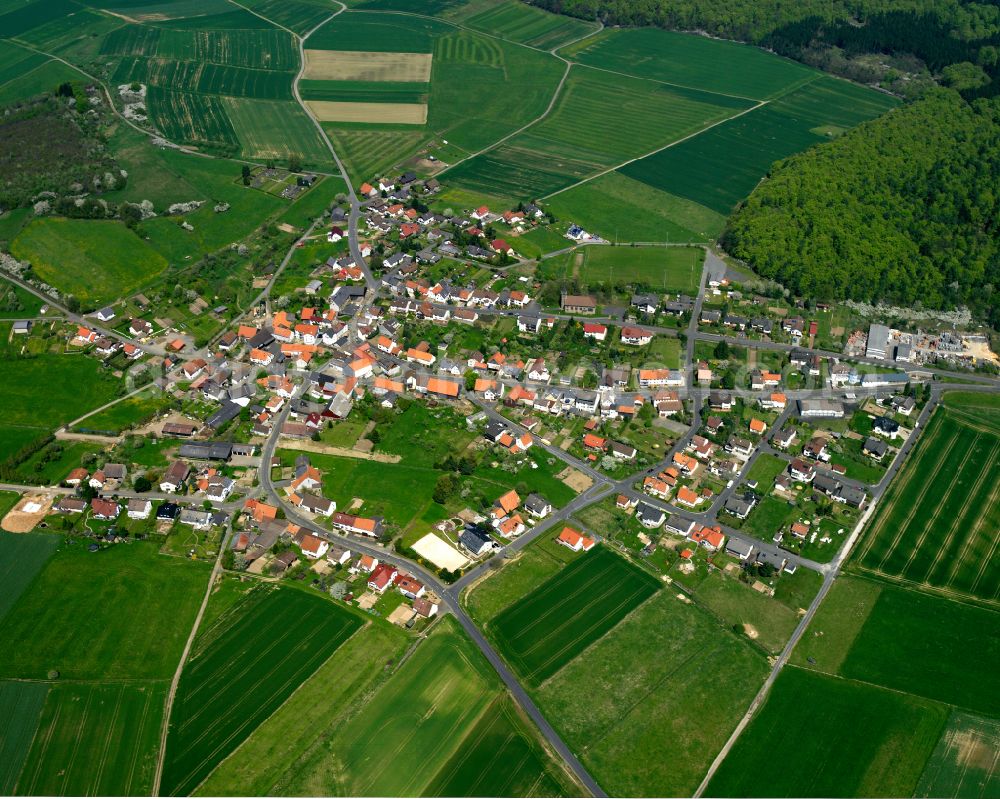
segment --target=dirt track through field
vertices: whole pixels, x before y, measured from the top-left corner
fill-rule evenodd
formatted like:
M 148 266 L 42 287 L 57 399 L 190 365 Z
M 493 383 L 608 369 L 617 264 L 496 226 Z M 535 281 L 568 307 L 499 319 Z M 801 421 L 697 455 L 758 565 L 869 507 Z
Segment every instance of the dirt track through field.
M 341 51 L 305 49 L 305 79 L 378 82 L 430 82 L 432 55 L 428 53 Z

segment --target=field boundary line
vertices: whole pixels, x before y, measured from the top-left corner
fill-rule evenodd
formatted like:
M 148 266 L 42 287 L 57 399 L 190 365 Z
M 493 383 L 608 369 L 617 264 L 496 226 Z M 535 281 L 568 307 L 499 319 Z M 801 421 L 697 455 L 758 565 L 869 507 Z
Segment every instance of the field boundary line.
M 619 170 L 628 165 L 657 154 L 698 136 L 715 127 L 743 116 L 771 103 L 771 100 L 764 100 L 731 116 L 721 119 L 656 149 L 625 161 L 596 173 L 567 186 L 543 196 L 539 199 L 547 200 L 564 192 L 590 182 L 603 176 Z

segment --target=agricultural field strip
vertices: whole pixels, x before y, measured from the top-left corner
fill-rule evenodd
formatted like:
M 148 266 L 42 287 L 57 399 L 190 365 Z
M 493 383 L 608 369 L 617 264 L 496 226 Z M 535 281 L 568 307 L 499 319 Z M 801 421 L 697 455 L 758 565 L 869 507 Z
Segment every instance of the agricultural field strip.
M 949 550 L 955 535 L 971 523 L 971 533 L 967 536 L 960 555 L 954 558 L 948 576 L 950 580 L 959 565 L 963 562 L 968 549 L 985 523 L 988 515 L 979 513 L 983 507 L 988 508 L 994 504 L 1000 487 L 1000 481 L 995 482 L 991 491 L 989 500 L 984 506 L 980 506 L 974 501 L 982 489 L 987 479 L 992 477 L 989 469 L 981 469 L 974 485 L 968 493 L 964 511 L 953 528 L 947 540 L 938 549 L 937 554 L 926 574 L 927 579 L 934 574 L 945 552 Z M 929 524 L 921 538 L 913 549 L 904 571 L 908 569 L 929 532 Z M 996 463 L 1000 445 L 999 440 L 991 450 L 987 463 Z M 989 557 L 981 561 L 984 568 L 989 562 Z M 945 506 L 942 502 L 938 512 Z M 994 537 L 994 546 L 999 538 Z M 977 517 L 969 520 L 970 516 Z
M 586 177 L 574 183 L 543 196 L 542 200 L 547 199 L 616 171 L 626 166 L 669 149 L 698 136 L 713 128 L 748 114 L 772 103 L 787 94 L 800 88 L 818 79 L 822 75 L 818 74 L 808 80 L 795 83 L 786 89 L 767 99 L 755 101 L 756 105 L 710 124 L 698 130 L 673 141 L 663 146 Z M 739 99 L 750 99 L 706 90 L 699 90 L 711 94 Z M 636 77 L 613 72 L 627 77 Z M 641 78 L 645 80 L 654 80 L 650 78 Z M 587 68 L 594 69 L 598 68 L 588 66 Z M 682 87 L 689 89 L 693 87 Z
M 258 12 L 252 8 L 239 3 L 238 0 L 228 0 L 231 4 L 243 9 L 263 20 L 268 22 L 284 30 L 298 38 L 298 34 L 276 21 Z
M 900 546 L 916 513 L 923 507 L 919 500 L 911 503 L 906 517 L 887 549 L 881 550 L 879 535 L 891 521 L 891 513 L 886 512 L 868 538 L 865 549 L 860 553 L 859 567 L 909 584 L 933 589 L 955 596 L 965 596 L 966 592 L 948 588 L 972 550 L 979 532 L 989 521 L 989 513 L 982 515 L 970 531 L 965 522 L 967 516 L 978 509 L 995 507 L 1000 482 L 993 486 L 984 505 L 974 500 L 981 495 L 985 480 L 991 473 L 987 471 L 977 474 L 970 493 L 964 488 L 959 488 L 963 471 L 984 435 L 995 440 L 997 431 L 977 425 L 971 428 L 977 431 L 964 447 L 966 454 L 958 468 L 953 472 L 955 479 L 939 500 L 932 514 L 923 524 L 919 538 L 910 549 L 910 557 L 898 574 L 888 572 L 885 567 Z M 938 518 L 957 491 L 972 498 L 965 502 L 947 538 L 938 549 L 936 557 L 921 579 L 912 578 L 907 572 Z M 950 433 L 942 432 L 951 415 L 959 416 L 947 408 L 939 417 L 918 460 L 913 463 L 903 481 L 896 486 L 894 501 L 901 498 L 914 480 L 924 483 L 921 466 L 926 459 L 936 457 L 929 447 L 944 436 L 943 448 L 950 451 L 963 436 L 963 428 L 970 429 L 965 416 L 958 420 L 963 424 Z M 966 534 L 961 552 L 951 558 L 951 564 L 943 585 L 936 585 L 930 581 L 944 553 L 950 553 L 956 538 L 964 529 Z M 984 558 L 969 593 L 974 592 L 985 573 L 996 544 L 994 540 L 990 557 Z M 936 485 L 938 476 L 946 460 L 940 457 L 929 481 L 931 485 Z M 877 567 L 864 563 L 870 558 L 876 558 L 881 556 Z M 995 445 L 988 459 L 995 459 L 997 450 Z

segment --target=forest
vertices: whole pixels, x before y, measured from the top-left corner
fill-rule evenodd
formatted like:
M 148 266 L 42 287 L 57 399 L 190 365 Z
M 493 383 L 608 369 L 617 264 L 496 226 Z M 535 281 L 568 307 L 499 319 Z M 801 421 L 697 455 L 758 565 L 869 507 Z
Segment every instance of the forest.
M 1000 94 L 1000 4 L 965 0 L 773 0 L 527 0 L 534 5 L 571 16 L 622 26 L 657 26 L 675 30 L 703 31 L 712 35 L 748 42 L 861 82 L 879 82 L 894 91 L 910 96 L 930 83 L 930 76 L 970 97 Z
M 778 281 L 796 293 L 820 299 L 883 300 L 894 304 L 937 309 L 964 304 L 1000 328 L 1000 306 L 995 295 L 1000 283 L 1000 98 L 965 102 L 954 90 L 936 89 L 917 100 L 805 152 L 774 164 L 770 174 L 730 219 L 721 243 L 730 253 L 750 263 L 760 276 Z

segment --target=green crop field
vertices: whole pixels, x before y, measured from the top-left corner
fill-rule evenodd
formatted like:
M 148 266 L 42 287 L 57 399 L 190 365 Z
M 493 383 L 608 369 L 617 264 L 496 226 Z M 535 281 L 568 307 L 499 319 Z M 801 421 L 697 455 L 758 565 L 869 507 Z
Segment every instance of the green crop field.
M 34 272 L 44 281 L 78 298 L 86 311 L 104 303 L 135 291 L 158 276 L 167 266 L 167 261 L 146 242 L 140 239 L 121 222 L 110 220 L 87 220 L 47 218 L 32 220 L 18 235 L 12 243 L 11 250 L 18 258 L 30 261 Z
M 388 664 L 398 661 L 409 642 L 402 631 L 389 624 L 370 622 L 349 639 L 271 716 L 255 729 L 233 754 L 220 765 L 197 790 L 197 794 L 207 796 L 233 795 L 264 796 L 274 792 L 297 774 L 297 761 L 308 756 L 309 751 L 336 745 L 343 720 L 356 708 L 362 697 L 388 676 Z M 317 786 L 314 793 L 323 793 L 325 788 Z
M 0 531 L 0 620 L 2 620 L 43 568 L 58 546 L 59 536 L 48 534 L 20 533 L 15 534 Z M 19 495 L 9 492 L 3 492 L 3 516 L 18 501 Z
M 0 645 L 7 651 L 0 668 L 0 677 L 44 679 L 49 670 L 57 669 L 63 678 L 72 680 L 113 679 L 167 679 L 173 674 L 205 589 L 209 565 L 158 555 L 155 542 L 133 542 L 90 553 L 82 543 L 66 543 L 55 553 L 0 624 Z
M 822 129 L 826 126 L 849 127 L 879 115 L 897 104 L 892 97 L 823 75 L 772 102 L 659 152 L 622 167 L 621 172 L 627 176 L 725 215 L 756 186 L 774 161 L 787 157 L 827 138 Z
M 537 692 L 536 701 L 556 729 L 602 787 L 614 796 L 692 796 L 714 757 L 736 725 L 770 670 L 765 656 L 696 607 L 679 601 L 672 591 L 660 591 L 546 683 Z
M 554 674 L 592 643 L 598 640 L 641 603 L 655 593 L 659 586 L 655 579 L 608 549 L 600 547 L 580 557 L 519 601 L 496 616 L 489 626 L 507 659 L 529 684 L 537 685 Z
M 471 616 L 481 625 L 487 624 L 503 610 L 519 600 L 535 587 L 555 576 L 560 570 L 577 557 L 575 553 L 554 541 L 554 536 L 543 535 L 524 549 L 517 558 L 504 564 L 503 568 L 489 574 L 488 578 L 475 584 L 463 598 L 464 603 Z
M 113 79 L 116 84 L 138 81 L 149 85 L 190 92 L 267 99 L 292 99 L 292 83 L 294 73 L 198 62 L 130 57 L 120 62 Z
M 874 603 L 839 670 L 842 676 L 877 684 L 995 716 L 1000 716 L 1000 684 L 991 677 L 1000 658 L 1000 612 L 886 585 Z
M 852 560 L 862 570 L 949 595 L 979 599 L 996 607 L 1000 596 L 1000 567 L 997 562 L 1000 522 L 1000 424 L 972 408 L 946 407 L 936 410 L 915 449 L 891 487 Z
M 577 793 L 569 784 L 569 780 L 555 768 L 547 768 L 548 756 L 528 726 L 529 722 L 506 695 L 493 702 L 469 733 L 462 746 L 441 769 L 433 781 L 425 790 L 425 795 L 445 797 L 480 796 L 568 796 Z
M 767 99 L 818 75 L 817 71 L 796 62 L 775 56 L 753 46 L 653 28 L 607 29 L 599 34 L 564 48 L 560 54 L 586 65 L 659 81 L 758 100 Z
M 151 792 L 167 683 L 126 682 L 122 683 L 78 683 L 56 684 L 50 688 L 34 740 L 17 784 L 17 793 L 54 796 L 93 796 L 142 795 Z
M 352 102 L 419 103 L 426 103 L 429 98 L 429 84 L 421 82 L 385 82 L 363 81 L 309 80 L 302 80 L 299 86 L 302 97 L 306 100 L 318 100 Z
M 1 681 L 0 686 L 0 791 L 7 796 L 14 795 L 16 785 L 36 732 L 49 687 L 39 683 Z
M 575 794 L 556 764 L 549 760 L 524 721 L 506 711 L 498 677 L 480 653 L 450 616 L 437 623 L 430 634 L 362 706 L 350 709 L 349 718 L 338 727 L 332 741 L 296 767 L 296 774 L 283 784 L 284 793 L 294 795 L 410 796 L 427 795 L 505 795 L 535 781 L 542 795 Z M 468 768 L 462 758 L 471 751 L 482 751 L 490 746 L 503 748 L 526 761 L 519 766 L 509 759 L 496 758 L 496 749 L 489 749 L 491 757 L 476 757 L 477 770 Z
M 296 103 L 238 98 L 225 98 L 222 102 L 246 157 L 262 160 L 271 159 L 285 160 L 291 155 L 298 155 L 305 164 L 325 166 L 332 162 L 332 157 L 314 124 Z
M 115 56 L 142 56 L 261 69 L 293 71 L 299 67 L 298 53 L 292 35 L 282 30 L 167 30 L 137 25 L 127 25 L 108 34 L 102 42 L 101 54 Z
M 696 294 L 699 286 L 704 256 L 704 249 L 692 247 L 657 247 L 649 248 L 588 246 L 567 259 L 566 276 L 577 277 L 582 283 L 590 285 L 598 283 L 617 286 L 631 285 L 648 287 L 659 292 Z
M 82 76 L 79 71 L 61 62 L 50 60 L 25 73 L 15 77 L 0 86 L 0 107 L 31 98 L 41 94 L 54 91 L 62 82 L 80 80 Z
M 360 618 L 332 603 L 293 589 L 276 589 L 262 586 L 231 608 L 202 631 L 183 673 L 171 718 L 163 776 L 163 792 L 168 795 L 188 795 L 258 726 L 266 719 L 361 626 Z
M 550 196 L 544 204 L 565 222 L 573 222 L 611 242 L 708 242 L 721 234 L 725 224 L 725 216 L 704 206 L 670 194 L 615 171 Z
M 948 724 L 922 775 L 914 797 L 955 797 L 959 799 L 987 799 L 1000 793 L 1000 770 L 998 766 L 997 753 L 1000 749 L 1000 720 L 982 718 L 955 711 L 949 717 Z
M 216 96 L 196 94 L 150 85 L 147 94 L 147 103 L 151 119 L 158 129 L 170 140 L 226 150 L 231 150 L 240 144 L 222 98 Z
M 781 672 L 765 704 L 741 736 L 709 784 L 706 795 L 721 797 L 737 796 L 800 797 L 911 796 L 944 727 L 949 712 L 944 706 L 870 685 L 829 677 L 790 666 Z M 761 765 L 772 762 L 780 754 L 780 767 L 763 769 Z
M 330 6 L 324 2 L 315 2 L 292 0 L 248 0 L 244 5 L 268 19 L 301 35 L 306 33 L 335 12 L 336 8 Z
M 469 17 L 465 22 L 469 27 L 499 36 L 506 39 L 542 49 L 553 49 L 598 30 L 595 24 L 556 14 L 513 0 L 508 0 Z
M 445 172 L 449 180 L 465 188 L 515 196 L 536 197 L 559 190 L 600 171 L 643 155 L 752 107 L 751 102 L 700 91 L 614 75 L 579 66 L 571 72 L 550 115 L 495 149 Z
M 418 127 L 371 123 L 324 123 L 324 127 L 345 159 L 353 180 L 361 181 L 413 156 L 418 149 L 447 139 L 451 152 L 471 152 L 484 148 L 532 121 L 545 110 L 563 72 L 562 63 L 549 54 L 424 17 L 398 14 L 353 11 L 337 16 L 308 39 L 307 47 L 317 49 L 433 53 L 432 80 L 427 89 L 417 92 L 410 84 L 393 82 L 358 85 L 337 81 L 306 82 L 310 98 L 331 100 L 377 102 L 417 102 L 419 94 L 427 93 L 428 115 L 426 126 Z M 469 85 L 490 86 L 489 101 L 485 103 L 467 89 Z

